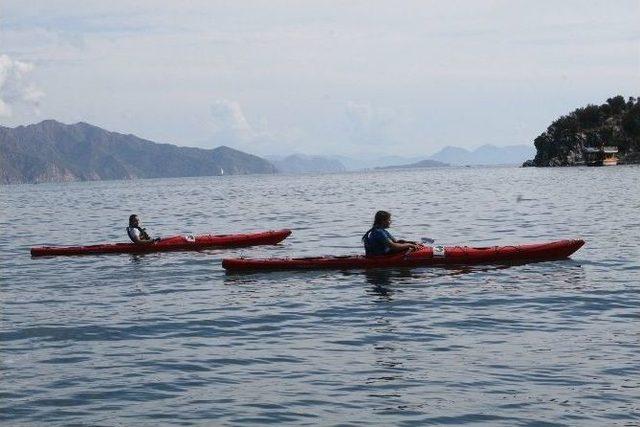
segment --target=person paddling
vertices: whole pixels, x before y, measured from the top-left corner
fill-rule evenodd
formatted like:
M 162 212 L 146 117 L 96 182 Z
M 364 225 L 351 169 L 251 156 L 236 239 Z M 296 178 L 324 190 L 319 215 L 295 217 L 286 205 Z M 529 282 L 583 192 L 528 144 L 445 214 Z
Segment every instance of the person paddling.
M 157 241 L 160 239 L 152 239 L 148 234 L 145 229 L 141 227 L 137 215 L 133 214 L 129 218 L 129 225 L 127 228 L 127 233 L 132 241 L 135 243 L 141 244 L 152 243 Z
M 390 227 L 391 221 L 391 213 L 384 211 L 378 211 L 375 215 L 373 227 L 366 232 L 362 238 L 367 256 L 372 255 L 382 255 L 396 253 L 408 250 L 415 250 L 421 246 L 415 242 L 402 240 L 396 240 L 386 229 Z

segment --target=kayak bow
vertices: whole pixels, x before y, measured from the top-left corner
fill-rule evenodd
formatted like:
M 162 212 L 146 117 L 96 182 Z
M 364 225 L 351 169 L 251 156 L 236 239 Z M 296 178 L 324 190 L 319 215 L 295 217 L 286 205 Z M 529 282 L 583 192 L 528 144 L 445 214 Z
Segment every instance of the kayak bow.
M 301 258 L 271 258 L 259 259 L 231 258 L 223 259 L 222 266 L 228 271 L 304 270 L 321 269 L 359 269 L 393 267 L 416 267 L 450 265 L 494 264 L 503 264 L 554 260 L 567 258 L 585 244 L 584 240 L 563 240 L 546 243 L 509 246 L 476 247 L 462 246 L 443 246 L 423 247 L 413 252 L 379 256 L 332 256 Z
M 82 255 L 136 253 L 164 252 L 171 251 L 189 251 L 216 248 L 227 248 L 244 247 L 258 245 L 270 245 L 279 243 L 291 234 L 291 230 L 285 229 L 243 234 L 211 235 L 184 236 L 180 235 L 161 239 L 157 242 L 144 244 L 128 243 L 103 244 L 84 246 L 48 246 L 31 248 L 31 255 L 35 257 L 40 256 L 69 255 Z

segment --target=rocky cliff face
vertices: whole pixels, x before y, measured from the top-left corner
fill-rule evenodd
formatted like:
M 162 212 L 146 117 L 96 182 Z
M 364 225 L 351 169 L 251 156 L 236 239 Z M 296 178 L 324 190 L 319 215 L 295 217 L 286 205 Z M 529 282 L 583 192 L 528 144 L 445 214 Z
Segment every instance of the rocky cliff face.
M 640 99 L 631 97 L 626 101 L 621 95 L 608 99 L 606 103 L 601 105 L 588 105 L 556 120 L 546 130 L 533 141 L 537 152 L 535 159 L 526 161 L 522 166 L 574 166 L 584 164 L 583 151 L 585 147 L 617 146 L 619 150 L 618 156 L 620 164 L 631 163 L 640 163 Z
M 274 166 L 264 159 L 226 147 L 221 147 L 211 150 L 176 146 L 168 144 L 159 144 L 130 135 L 112 132 L 84 123 L 66 125 L 50 119 L 37 124 L 12 128 L 0 127 L 0 182 L 4 184 L 96 180 L 200 176 L 231 174 L 276 173 Z

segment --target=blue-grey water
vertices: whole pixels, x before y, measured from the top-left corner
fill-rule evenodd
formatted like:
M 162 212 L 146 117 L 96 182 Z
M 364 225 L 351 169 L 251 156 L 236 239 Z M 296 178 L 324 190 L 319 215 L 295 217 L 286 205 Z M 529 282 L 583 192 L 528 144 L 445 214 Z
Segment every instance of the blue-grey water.
M 6 425 L 142 425 L 179 424 L 246 425 L 250 424 L 331 425 L 640 425 L 640 167 L 599 168 L 465 168 L 291 176 L 246 176 L 6 186 L 1 189 L 0 421 Z M 268 273 L 225 275 L 220 262 L 223 257 L 346 254 L 361 252 L 359 239 L 377 208 L 394 213 L 393 234 L 403 238 L 432 237 L 439 243 L 485 245 L 536 242 L 564 238 L 584 238 L 588 243 L 569 260 L 496 268 L 335 271 Z M 136 212 L 152 234 L 241 232 L 288 227 L 295 233 L 281 245 L 184 253 L 31 258 L 28 250 L 33 245 L 91 243 L 124 240 L 128 214 Z

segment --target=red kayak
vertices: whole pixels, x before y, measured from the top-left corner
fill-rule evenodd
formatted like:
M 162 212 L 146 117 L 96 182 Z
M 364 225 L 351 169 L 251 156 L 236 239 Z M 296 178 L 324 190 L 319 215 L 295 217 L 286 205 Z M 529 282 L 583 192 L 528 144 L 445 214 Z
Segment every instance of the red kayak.
M 584 240 L 562 240 L 547 243 L 506 246 L 479 247 L 457 246 L 443 246 L 425 247 L 413 252 L 379 256 L 332 256 L 300 258 L 247 259 L 243 258 L 223 259 L 222 266 L 229 271 L 297 270 L 328 269 L 357 269 L 395 267 L 415 267 L 449 265 L 496 264 L 531 262 L 563 259 L 568 257 L 585 244 Z
M 197 250 L 213 248 L 225 248 L 244 247 L 258 245 L 270 245 L 279 243 L 291 234 L 291 230 L 281 230 L 244 234 L 213 235 L 181 236 L 181 235 L 164 238 L 154 243 L 142 244 L 128 243 L 103 244 L 84 246 L 48 246 L 31 248 L 31 256 L 37 256 L 106 254 L 121 253 L 141 253 Z

